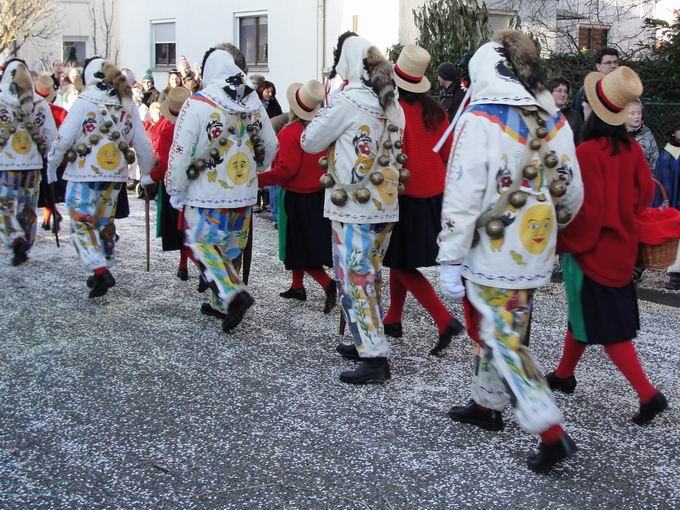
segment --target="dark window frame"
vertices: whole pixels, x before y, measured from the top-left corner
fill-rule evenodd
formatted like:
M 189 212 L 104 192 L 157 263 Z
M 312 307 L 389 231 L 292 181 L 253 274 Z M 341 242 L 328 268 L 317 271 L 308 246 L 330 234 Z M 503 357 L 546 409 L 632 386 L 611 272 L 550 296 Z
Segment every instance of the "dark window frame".
M 254 20 L 255 32 L 255 39 L 254 44 L 256 57 L 254 62 L 246 61 L 246 64 L 255 68 L 267 68 L 269 64 L 269 56 L 268 52 L 269 46 L 269 32 L 267 29 L 267 39 L 265 42 L 265 47 L 263 60 L 260 60 L 260 39 L 261 33 L 260 28 L 260 20 L 265 18 L 268 26 L 268 14 L 256 14 L 254 15 L 241 15 L 237 16 L 238 20 L 238 34 L 239 40 L 235 43 L 239 48 L 242 47 L 241 39 L 242 35 L 242 24 L 244 20 Z

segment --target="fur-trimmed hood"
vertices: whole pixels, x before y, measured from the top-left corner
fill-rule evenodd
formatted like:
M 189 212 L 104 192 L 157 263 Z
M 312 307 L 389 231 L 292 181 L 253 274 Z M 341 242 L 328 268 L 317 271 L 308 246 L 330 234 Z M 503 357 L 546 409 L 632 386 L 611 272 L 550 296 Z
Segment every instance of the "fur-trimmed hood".
M 28 69 L 23 61 L 19 59 L 11 59 L 6 64 L 0 80 L 0 101 L 9 106 L 17 108 L 21 107 L 25 114 L 28 115 L 32 112 L 34 104 L 44 99 L 34 93 L 32 80 Z
M 471 81 L 471 104 L 504 104 L 518 106 L 538 106 L 552 115 L 558 113 L 553 98 L 544 85 L 540 70 L 540 60 L 532 41 L 518 32 L 502 31 L 495 36 L 497 40 L 485 44 L 479 48 L 470 61 L 469 70 Z M 503 37 L 509 34 L 512 37 Z
M 236 64 L 231 54 L 225 50 L 215 49 L 206 58 L 203 67 L 202 76 L 205 86 L 198 94 L 209 98 L 228 110 L 236 112 L 252 112 L 258 110 L 262 104 L 250 80 Z
M 129 111 L 131 111 L 132 101 L 132 95 L 131 90 L 123 74 L 114 66 L 101 57 L 94 57 L 85 66 L 83 73 L 84 88 L 78 97 L 100 105 L 122 105 Z

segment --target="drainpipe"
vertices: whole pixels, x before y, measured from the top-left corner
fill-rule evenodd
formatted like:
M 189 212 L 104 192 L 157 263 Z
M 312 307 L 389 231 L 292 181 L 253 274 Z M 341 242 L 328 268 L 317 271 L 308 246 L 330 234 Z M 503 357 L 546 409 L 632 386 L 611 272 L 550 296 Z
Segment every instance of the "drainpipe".
M 317 0 L 317 49 L 318 47 L 317 56 L 317 70 L 319 79 L 323 83 L 325 76 L 324 72 L 326 67 L 326 0 Z

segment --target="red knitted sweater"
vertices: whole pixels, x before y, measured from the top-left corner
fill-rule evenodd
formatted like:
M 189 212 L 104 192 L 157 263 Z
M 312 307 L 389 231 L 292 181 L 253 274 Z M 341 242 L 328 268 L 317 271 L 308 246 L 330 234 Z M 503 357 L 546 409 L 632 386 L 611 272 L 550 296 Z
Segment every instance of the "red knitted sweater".
M 611 147 L 605 138 L 586 141 L 579 145 L 576 150 L 584 185 L 584 203 L 578 215 L 558 236 L 558 252 L 575 254 L 583 272 L 594 281 L 606 286 L 621 287 L 630 283 L 638 251 L 639 231 L 635 220 L 646 208 L 653 196 L 654 185 L 643 151 L 634 141 L 629 148 L 622 147 L 616 156 L 611 156 Z
M 159 182 L 163 181 L 168 167 L 169 153 L 172 145 L 174 133 L 175 123 L 168 120 L 163 116 L 157 123 L 149 127 L 148 132 L 152 144 L 154 155 L 159 161 L 157 165 L 152 169 L 150 176 L 155 182 Z

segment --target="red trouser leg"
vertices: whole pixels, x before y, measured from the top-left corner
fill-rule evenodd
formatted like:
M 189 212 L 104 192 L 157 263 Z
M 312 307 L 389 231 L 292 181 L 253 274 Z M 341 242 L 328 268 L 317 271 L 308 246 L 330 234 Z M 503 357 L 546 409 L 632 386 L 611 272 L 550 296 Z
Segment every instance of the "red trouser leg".
M 328 289 L 332 282 L 330 278 L 322 267 L 315 267 L 311 268 L 306 268 L 305 270 L 324 290 Z
M 388 311 L 383 320 L 383 324 L 393 324 L 401 322 L 407 291 L 403 284 L 397 276 L 398 270 L 392 268 L 390 272 L 389 289 L 390 299 Z
M 631 340 L 608 345 L 604 347 L 606 353 L 629 382 L 638 395 L 641 402 L 645 403 L 651 400 L 657 392 L 656 388 L 649 381 L 641 365 L 635 348 Z
M 587 344 L 579 342 L 575 340 L 571 331 L 568 331 L 565 340 L 562 357 L 556 370 L 555 371 L 555 375 L 560 378 L 567 378 L 573 376 L 575 369 L 587 346 Z
M 304 284 L 304 270 L 300 269 L 292 270 L 292 281 L 291 288 L 296 289 L 303 288 Z
M 443 333 L 453 318 L 436 294 L 433 288 L 427 279 L 418 271 L 414 269 L 406 270 L 396 270 L 392 269 L 391 273 L 396 272 L 396 276 L 401 282 L 404 287 L 410 292 L 435 320 L 439 333 Z

